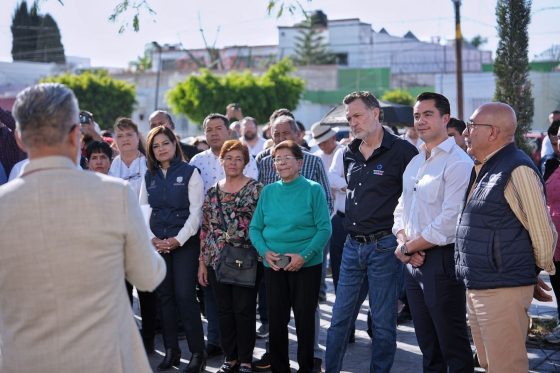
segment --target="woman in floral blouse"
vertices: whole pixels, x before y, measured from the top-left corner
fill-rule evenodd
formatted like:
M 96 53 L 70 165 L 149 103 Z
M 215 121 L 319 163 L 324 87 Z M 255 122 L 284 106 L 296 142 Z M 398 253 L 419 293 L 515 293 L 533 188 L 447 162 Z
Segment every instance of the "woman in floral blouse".
M 245 247 L 249 250 L 255 250 L 249 239 L 248 229 L 262 188 L 262 184 L 244 175 L 243 171 L 250 158 L 247 147 L 237 140 L 230 140 L 225 142 L 221 149 L 220 160 L 226 177 L 208 190 L 203 206 L 203 218 L 201 232 L 201 247 L 198 275 L 199 283 L 204 287 L 210 283 L 215 292 L 218 309 L 221 344 L 225 354 L 225 361 L 218 372 L 223 373 L 238 371 L 243 373 L 252 372 L 251 368 L 252 356 L 255 343 L 255 329 L 256 317 L 255 313 L 257 290 L 263 270 L 261 261 L 258 265 L 256 287 L 244 287 L 219 283 L 216 278 L 215 270 L 227 236 L 229 245 Z M 219 193 L 221 206 L 227 226 L 227 233 L 224 229 L 218 208 L 216 193 Z

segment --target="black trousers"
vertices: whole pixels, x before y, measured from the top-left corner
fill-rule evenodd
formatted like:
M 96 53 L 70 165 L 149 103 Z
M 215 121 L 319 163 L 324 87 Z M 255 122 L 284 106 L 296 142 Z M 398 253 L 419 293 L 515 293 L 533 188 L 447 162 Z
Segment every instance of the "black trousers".
M 474 368 L 471 348 L 468 336 L 466 320 L 466 297 L 464 285 L 456 279 L 454 263 L 454 245 L 449 245 L 427 249 L 424 263 L 421 267 L 414 269 L 411 265 L 407 265 L 405 276 L 406 292 L 419 346 L 423 354 L 423 372 L 473 372 Z
M 256 339 L 255 330 L 256 317 L 255 310 L 258 285 L 263 274 L 263 265 L 259 261 L 257 269 L 257 273 L 256 286 L 252 288 L 226 284 L 222 284 L 217 281 L 214 269 L 210 266 L 207 267 L 208 271 L 208 279 L 214 291 L 217 304 L 220 332 L 220 342 L 227 361 L 237 360 L 241 363 L 251 363 Z
M 290 319 L 290 310 L 293 310 L 298 344 L 297 357 L 300 373 L 310 373 L 313 368 L 315 321 L 315 313 L 318 302 L 319 291 L 321 279 L 322 264 L 313 266 L 301 268 L 298 272 L 275 271 L 269 268 L 265 268 L 265 277 L 269 316 L 269 334 L 271 364 L 273 373 L 285 373 L 290 372 L 289 361 L 289 349 L 288 326 Z
M 161 311 L 163 336 L 165 348 L 179 349 L 177 326 L 177 310 L 184 328 L 190 353 L 201 353 L 205 350 L 204 337 L 199 305 L 196 296 L 196 289 L 199 252 L 200 252 L 198 236 L 194 236 L 181 247 L 174 250 L 167 254 L 162 254 L 167 266 L 167 272 L 165 278 L 156 291 Z
M 336 293 L 338 283 L 342 258 L 342 254 L 344 246 L 344 243 L 348 234 L 344 227 L 343 222 L 343 218 L 338 211 L 332 218 L 331 221 L 332 233 L 330 241 L 330 259 L 333 282 Z
M 145 342 L 152 343 L 154 342 L 157 312 L 157 298 L 155 292 L 146 292 L 138 291 L 142 324 L 142 337 Z M 133 301 L 133 286 L 126 280 L 126 286 L 131 306 Z

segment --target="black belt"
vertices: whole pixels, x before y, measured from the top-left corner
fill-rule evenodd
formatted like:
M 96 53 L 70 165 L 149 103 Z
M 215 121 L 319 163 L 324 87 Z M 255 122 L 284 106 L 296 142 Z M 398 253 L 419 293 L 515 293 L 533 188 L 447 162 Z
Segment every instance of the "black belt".
M 370 243 L 375 242 L 384 237 L 392 234 L 392 232 L 388 230 L 382 230 L 369 234 L 366 235 L 362 234 L 355 234 L 351 233 L 350 236 L 352 239 L 361 243 Z

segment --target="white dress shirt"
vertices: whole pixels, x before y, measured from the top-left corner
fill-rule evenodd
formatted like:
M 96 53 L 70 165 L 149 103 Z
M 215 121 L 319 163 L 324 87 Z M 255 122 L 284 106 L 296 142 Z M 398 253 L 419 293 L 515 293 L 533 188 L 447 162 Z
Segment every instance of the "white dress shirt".
M 204 151 L 195 155 L 188 164 L 190 164 L 198 168 L 201 173 L 201 176 L 204 183 L 204 194 L 217 182 L 225 177 L 224 171 L 220 161 L 219 157 L 214 154 L 210 148 Z M 249 162 L 245 167 L 244 172 L 245 176 L 258 180 L 258 171 L 255 159 L 251 155 Z
M 321 149 L 317 150 L 314 154 L 320 158 L 326 171 L 334 200 L 334 208 L 333 215 L 338 211 L 344 213 L 344 206 L 346 202 L 346 180 L 344 177 L 344 166 L 342 162 L 342 158 L 344 147 L 337 143 L 334 151 L 330 154 L 325 154 Z
M 457 220 L 461 210 L 463 201 L 473 167 L 473 161 L 455 142 L 454 137 L 450 137 L 432 149 L 430 157 L 426 159 L 426 147 L 424 143 L 420 148 L 420 153 L 413 158 L 407 166 L 403 175 L 403 192 L 394 213 L 394 220 L 393 233 L 395 234 L 404 228 L 408 241 L 421 236 L 427 241 L 438 246 L 444 246 L 455 242 L 455 235 Z
M 343 161 L 344 147 L 340 145 L 338 145 L 327 173 L 331 189 L 335 191 L 333 194 L 334 200 L 334 207 L 335 212 L 338 211 L 345 213 L 346 190 L 347 186 L 347 182 L 345 178 Z
M 145 156 L 141 155 L 133 160 L 129 167 L 121 159 L 120 155 L 114 158 L 111 164 L 108 175 L 115 177 L 128 181 L 138 197 L 139 196 L 142 182 L 143 182 L 145 174 L 147 170 L 147 165 Z
M 189 209 L 189 216 L 175 238 L 179 242 L 181 246 L 185 244 L 186 241 L 197 233 L 199 228 L 200 228 L 202 216 L 202 208 L 204 197 L 203 182 L 198 170 L 194 170 L 189 180 L 188 187 Z M 147 189 L 145 183 L 145 178 L 142 179 L 139 201 L 141 206 L 149 206 Z M 148 229 L 148 233 L 150 240 L 156 237 L 150 229 Z M 150 207 L 146 214 L 151 214 L 151 207 Z M 162 170 L 165 174 L 166 170 Z
M 257 142 L 252 146 L 248 143 L 246 141 L 243 137 L 240 137 L 240 139 L 241 143 L 247 146 L 250 154 L 252 157 L 256 157 L 264 148 L 266 141 L 265 139 L 257 135 Z

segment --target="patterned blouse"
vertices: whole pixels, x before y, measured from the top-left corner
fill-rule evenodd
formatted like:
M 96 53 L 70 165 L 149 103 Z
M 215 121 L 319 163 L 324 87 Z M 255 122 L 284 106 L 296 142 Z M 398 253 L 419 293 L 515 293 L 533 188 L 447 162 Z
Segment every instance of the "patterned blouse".
M 249 239 L 249 226 L 261 192 L 263 185 L 254 179 L 249 179 L 251 180 L 236 193 L 229 193 L 219 190 L 221 203 L 225 219 L 228 226 L 227 232 L 229 236 L 228 243 L 234 246 L 242 246 L 247 245 L 251 250 L 255 250 L 252 246 Z M 206 265 L 210 265 L 215 268 L 217 264 L 226 239 L 226 233 L 223 228 L 223 224 L 218 210 L 216 194 L 216 184 L 207 191 L 203 206 L 203 216 L 200 237 L 201 244 L 200 257 L 200 261 L 204 260 Z

